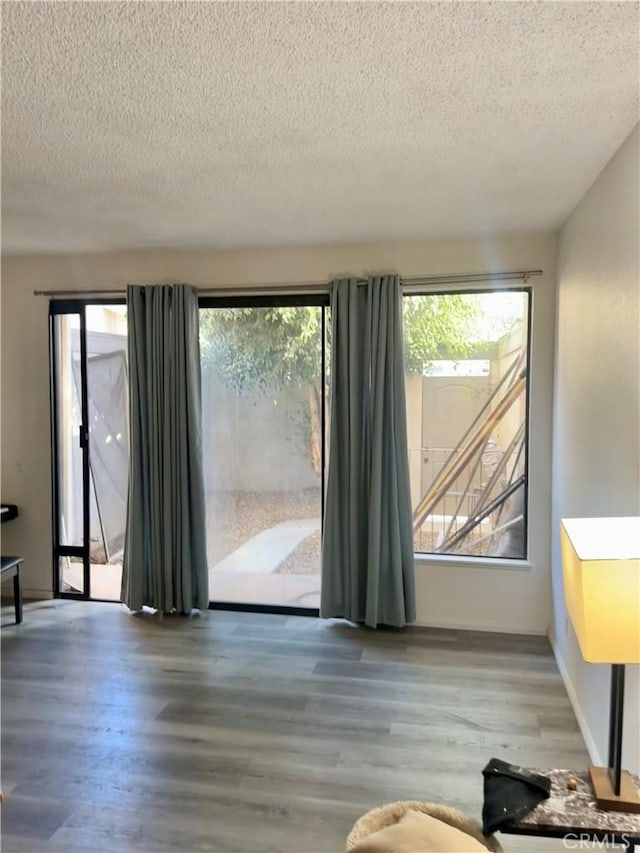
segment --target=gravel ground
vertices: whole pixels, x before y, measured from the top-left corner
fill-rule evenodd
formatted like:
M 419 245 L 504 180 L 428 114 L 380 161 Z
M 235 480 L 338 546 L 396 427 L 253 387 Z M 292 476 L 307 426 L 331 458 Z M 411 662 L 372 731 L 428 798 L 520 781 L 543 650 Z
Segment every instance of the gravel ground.
M 320 489 L 309 489 L 298 492 L 270 492 L 266 493 L 244 492 L 212 492 L 207 495 L 207 546 L 209 565 L 213 566 L 260 532 L 288 520 L 320 517 Z M 320 535 L 318 531 L 303 540 L 279 567 L 277 571 L 292 574 L 311 574 L 320 570 Z
M 320 511 L 320 488 L 295 492 L 215 492 L 207 495 L 207 540 L 209 565 L 213 566 L 260 532 L 287 520 L 319 517 Z M 313 574 L 320 572 L 321 536 L 318 530 L 303 540 L 277 569 L 278 573 L 301 575 Z M 437 547 L 438 531 L 432 531 L 426 525 L 415 534 L 415 547 L 418 552 L 433 553 Z M 474 554 L 483 554 L 482 549 L 477 549 Z
M 300 543 L 296 549 L 292 552 L 286 560 L 282 562 L 278 568 L 278 573 L 297 574 L 295 575 L 320 573 L 321 539 L 320 531 L 316 531 Z

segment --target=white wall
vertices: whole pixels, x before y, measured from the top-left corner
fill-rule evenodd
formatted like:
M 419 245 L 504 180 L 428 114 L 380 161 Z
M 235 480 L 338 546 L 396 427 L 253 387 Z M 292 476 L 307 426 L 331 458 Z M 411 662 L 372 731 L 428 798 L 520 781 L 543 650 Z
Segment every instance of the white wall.
M 24 555 L 25 588 L 30 595 L 51 596 L 51 513 L 47 299 L 33 295 L 34 289 L 124 288 L 127 283 L 186 282 L 200 287 L 245 283 L 326 280 L 342 275 L 397 271 L 406 276 L 542 268 L 545 276 L 531 280 L 534 287 L 534 365 L 531 380 L 531 458 L 530 565 L 527 570 L 499 569 L 449 560 L 417 567 L 418 620 L 423 624 L 545 633 L 550 623 L 550 528 L 552 388 L 555 290 L 555 239 L 550 236 L 530 235 L 472 241 L 442 241 L 435 243 L 385 244 L 263 251 L 195 252 L 158 251 L 133 253 L 11 258 L 3 259 L 2 324 L 2 497 L 20 505 L 21 517 L 4 528 L 5 549 Z
M 609 667 L 584 664 L 572 629 L 567 623 L 563 597 L 558 525 L 562 517 L 579 517 L 640 515 L 640 425 L 639 368 L 640 344 L 639 265 L 639 135 L 637 126 L 568 219 L 559 236 L 555 407 L 554 420 L 552 556 L 554 611 L 553 637 L 557 657 L 593 760 L 600 763 L 607 760 Z M 625 766 L 640 773 L 640 744 L 637 738 L 640 715 L 640 667 L 627 667 L 626 714 L 623 748 Z

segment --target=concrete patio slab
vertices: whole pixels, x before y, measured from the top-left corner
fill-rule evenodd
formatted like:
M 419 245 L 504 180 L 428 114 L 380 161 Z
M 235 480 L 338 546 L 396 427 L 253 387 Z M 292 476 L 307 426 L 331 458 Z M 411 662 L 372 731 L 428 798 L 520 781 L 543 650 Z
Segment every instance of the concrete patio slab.
M 318 607 L 320 599 L 320 566 L 313 566 L 313 573 L 303 575 L 278 573 L 277 568 L 295 549 L 306 538 L 320 529 L 320 518 L 293 520 L 279 524 L 254 536 L 226 558 L 209 569 L 209 594 L 211 599 L 221 602 L 312 607 Z M 91 564 L 91 590 L 93 598 L 109 600 L 120 600 L 122 564 L 106 565 Z M 69 563 L 65 569 L 65 581 L 75 589 L 82 589 L 82 568 L 81 564 Z
M 298 519 L 284 522 L 261 532 L 247 541 L 230 555 L 211 568 L 212 573 L 224 572 L 262 574 L 269 574 L 275 572 L 277 568 L 304 539 L 320 529 L 320 518 Z
M 211 599 L 217 602 L 248 604 L 318 608 L 320 604 L 321 577 L 318 566 L 318 572 L 309 575 L 240 573 L 214 570 L 209 570 L 209 594 Z

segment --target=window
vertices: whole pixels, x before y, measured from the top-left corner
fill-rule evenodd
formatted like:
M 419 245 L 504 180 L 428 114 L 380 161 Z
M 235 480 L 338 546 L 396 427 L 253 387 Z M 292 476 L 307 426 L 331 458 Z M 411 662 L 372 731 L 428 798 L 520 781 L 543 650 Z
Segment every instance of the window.
M 404 296 L 404 339 L 408 434 L 415 551 L 419 553 L 521 559 L 527 558 L 527 417 L 530 293 L 526 289 L 483 292 L 427 293 Z

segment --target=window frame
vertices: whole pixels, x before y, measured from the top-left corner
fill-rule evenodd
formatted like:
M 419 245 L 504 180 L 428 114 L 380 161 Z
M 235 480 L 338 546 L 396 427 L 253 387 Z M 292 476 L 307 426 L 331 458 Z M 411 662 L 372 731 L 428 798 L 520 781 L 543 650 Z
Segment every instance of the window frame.
M 531 514 L 530 487 L 531 455 L 531 382 L 533 367 L 533 330 L 534 286 L 528 283 L 516 284 L 513 280 L 484 281 L 453 286 L 449 284 L 408 284 L 402 286 L 402 297 L 459 295 L 510 292 L 518 292 L 527 294 L 526 345 L 526 363 L 527 367 L 525 389 L 524 475 L 525 479 L 524 502 L 524 558 L 461 554 L 450 554 L 414 551 L 414 558 L 416 565 L 449 566 L 471 566 L 487 568 L 518 570 L 530 570 L 532 566 L 530 543 Z

